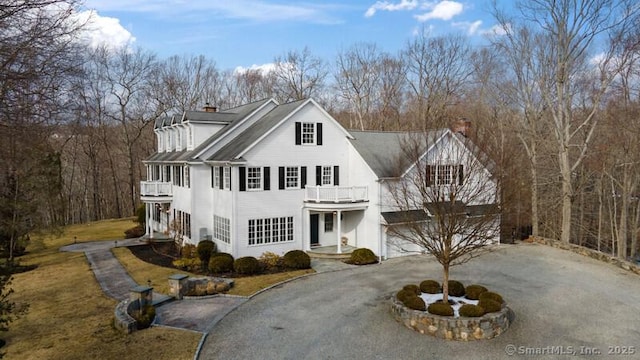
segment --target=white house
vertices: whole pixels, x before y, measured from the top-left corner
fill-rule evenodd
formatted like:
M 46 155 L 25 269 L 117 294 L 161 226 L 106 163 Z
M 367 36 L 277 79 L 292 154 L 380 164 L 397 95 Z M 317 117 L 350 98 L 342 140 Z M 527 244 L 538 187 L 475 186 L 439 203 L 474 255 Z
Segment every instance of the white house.
M 310 250 L 315 247 L 334 246 L 339 253 L 344 245 L 368 248 L 381 257 L 397 256 L 402 254 L 390 248 L 385 229 L 394 215 L 394 206 L 388 202 L 388 180 L 403 178 L 397 167 L 406 133 L 347 131 L 311 98 L 281 105 L 271 98 L 222 111 L 208 106 L 202 111 L 189 111 L 158 121 L 154 129 L 158 143 L 158 151 L 145 161 L 147 168 L 147 180 L 141 182 L 141 198 L 147 209 L 147 236 L 153 237 L 153 232 L 180 232 L 187 243 L 196 243 L 204 239 L 212 239 L 219 250 L 236 256 L 258 256 L 267 251 L 281 254 L 294 249 Z M 425 149 L 426 158 L 435 165 L 440 164 L 438 152 L 450 146 L 461 146 L 475 158 L 474 151 L 460 135 L 446 129 L 430 133 L 434 145 Z M 488 171 L 479 175 L 479 181 L 493 181 Z

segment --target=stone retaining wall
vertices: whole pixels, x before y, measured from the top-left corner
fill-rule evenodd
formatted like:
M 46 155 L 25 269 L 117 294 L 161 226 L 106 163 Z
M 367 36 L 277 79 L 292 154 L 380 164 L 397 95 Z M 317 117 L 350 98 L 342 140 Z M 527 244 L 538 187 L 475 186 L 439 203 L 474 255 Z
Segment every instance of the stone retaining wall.
M 421 333 L 448 340 L 469 341 L 494 338 L 507 330 L 514 317 L 513 312 L 505 305 L 500 312 L 488 313 L 481 317 L 473 318 L 458 318 L 435 315 L 424 311 L 415 310 L 408 308 L 394 296 L 391 297 L 391 310 L 394 318 L 408 328 Z
M 170 295 L 178 299 L 185 297 L 200 296 L 213 295 L 226 292 L 234 285 L 234 280 L 226 278 L 206 277 L 194 277 L 192 278 L 185 275 L 175 274 L 169 278 Z
M 137 300 L 132 301 L 130 300 L 124 300 L 119 303 L 116 307 L 114 313 L 114 326 L 119 330 L 127 334 L 129 334 L 137 330 L 137 323 L 135 319 L 129 315 L 129 309 L 133 310 L 134 307 L 137 307 Z
M 640 266 L 602 252 L 584 247 L 576 244 L 566 243 L 557 240 L 539 237 L 530 237 L 524 241 L 535 242 L 553 247 L 571 251 L 581 255 L 590 257 L 597 260 L 609 263 L 636 274 L 640 275 Z

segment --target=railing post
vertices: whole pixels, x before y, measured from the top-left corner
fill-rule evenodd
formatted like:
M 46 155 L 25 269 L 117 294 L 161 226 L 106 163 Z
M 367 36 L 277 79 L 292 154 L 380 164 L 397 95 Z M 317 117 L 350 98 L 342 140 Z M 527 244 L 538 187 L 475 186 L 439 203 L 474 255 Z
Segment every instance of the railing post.
M 314 201 L 319 202 L 320 202 L 320 186 L 316 186 L 316 200 Z

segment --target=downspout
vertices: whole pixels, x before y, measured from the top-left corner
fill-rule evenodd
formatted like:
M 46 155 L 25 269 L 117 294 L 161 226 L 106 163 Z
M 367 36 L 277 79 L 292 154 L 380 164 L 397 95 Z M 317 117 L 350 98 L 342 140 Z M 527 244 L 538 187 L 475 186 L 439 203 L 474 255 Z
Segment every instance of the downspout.
M 379 256 L 379 263 L 382 263 L 383 241 L 383 234 L 382 230 L 379 225 Z M 381 202 L 381 181 L 383 180 L 378 180 L 376 181 L 378 188 L 378 221 L 380 221 L 380 210 L 382 209 Z M 386 233 L 386 228 L 384 230 Z

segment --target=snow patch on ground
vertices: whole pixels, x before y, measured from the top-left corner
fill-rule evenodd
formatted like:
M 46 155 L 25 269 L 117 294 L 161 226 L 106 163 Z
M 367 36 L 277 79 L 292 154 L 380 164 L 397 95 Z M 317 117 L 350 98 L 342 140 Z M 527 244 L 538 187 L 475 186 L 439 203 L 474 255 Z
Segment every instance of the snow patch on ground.
M 471 300 L 464 297 L 458 297 L 449 295 L 448 300 L 456 302 L 452 306 L 454 313 L 454 317 L 459 317 L 458 311 L 461 306 L 465 304 L 469 304 L 476 305 L 478 304 L 478 300 Z M 420 297 L 423 299 L 427 307 L 430 304 L 437 302 L 438 300 L 442 300 L 443 294 L 441 293 L 434 294 L 426 293 L 421 293 Z

